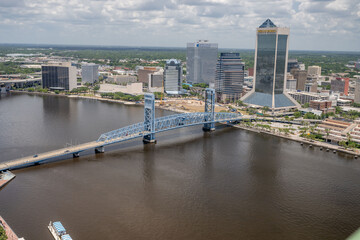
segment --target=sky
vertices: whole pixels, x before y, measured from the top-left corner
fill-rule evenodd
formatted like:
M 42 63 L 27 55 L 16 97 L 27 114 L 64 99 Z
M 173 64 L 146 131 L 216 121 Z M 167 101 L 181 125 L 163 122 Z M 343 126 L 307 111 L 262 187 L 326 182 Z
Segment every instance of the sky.
M 290 50 L 323 50 L 346 51 L 360 51 L 360 0 L 211 0 L 0 0 L 0 43 L 62 44 L 77 45 L 147 46 L 168 47 L 186 47 L 186 42 L 194 42 L 200 39 L 205 39 L 219 44 L 219 48 L 230 48 L 251 49 L 255 48 L 256 28 L 269 17 L 278 26 L 290 28 L 290 35 L 289 46 Z

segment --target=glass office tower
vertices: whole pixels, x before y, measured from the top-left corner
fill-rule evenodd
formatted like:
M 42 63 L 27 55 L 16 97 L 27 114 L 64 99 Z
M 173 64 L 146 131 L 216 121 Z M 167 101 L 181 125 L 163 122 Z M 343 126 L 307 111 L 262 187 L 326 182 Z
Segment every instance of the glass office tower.
M 215 83 L 215 74 L 216 66 L 218 55 L 218 43 L 210 43 L 206 40 L 200 40 L 195 43 L 187 43 L 187 55 L 186 60 L 187 82 L 194 83 Z
M 181 60 L 171 59 L 167 61 L 166 60 L 166 64 L 164 74 L 164 84 L 165 92 L 168 94 L 181 94 L 182 86 L 182 73 Z
M 42 66 L 42 87 L 54 90 L 71 90 L 77 87 L 77 84 L 76 67 L 72 66 L 70 62 L 63 62 L 61 63 L 51 63 Z
M 219 57 L 217 65 L 216 74 L 215 88 L 217 95 L 217 99 L 226 103 L 234 102 L 240 99 L 242 91 L 244 79 L 244 69 L 245 65 L 240 56 L 240 53 L 220 53 L 220 57 Z
M 278 27 L 268 18 L 257 30 L 257 36 L 255 56 L 254 76 L 253 89 L 242 98 L 243 102 L 251 105 L 271 107 L 272 109 L 281 108 L 299 107 L 298 103 L 293 99 L 284 91 L 286 87 L 287 60 L 288 52 L 288 44 L 289 28 L 282 28 Z

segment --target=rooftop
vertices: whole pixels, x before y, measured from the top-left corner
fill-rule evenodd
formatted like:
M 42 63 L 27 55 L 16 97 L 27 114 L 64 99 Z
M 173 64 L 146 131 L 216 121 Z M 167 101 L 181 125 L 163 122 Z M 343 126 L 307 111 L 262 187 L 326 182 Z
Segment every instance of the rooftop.
M 273 28 L 278 27 L 269 19 L 267 19 L 264 23 L 259 26 L 259 28 Z

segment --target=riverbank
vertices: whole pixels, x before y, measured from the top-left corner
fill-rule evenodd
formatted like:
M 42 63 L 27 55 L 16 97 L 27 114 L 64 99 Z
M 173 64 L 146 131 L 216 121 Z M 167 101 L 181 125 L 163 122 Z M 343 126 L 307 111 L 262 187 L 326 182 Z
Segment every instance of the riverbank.
M 327 143 L 316 141 L 310 140 L 294 135 L 288 135 L 277 133 L 273 133 L 269 131 L 255 128 L 251 128 L 239 125 L 234 125 L 230 124 L 231 126 L 245 130 L 258 133 L 263 133 L 277 137 L 279 137 L 298 142 L 302 144 L 308 144 L 310 148 L 311 147 L 313 146 L 317 146 L 324 149 L 325 151 L 329 150 L 336 151 L 333 153 L 340 152 L 352 155 L 357 159 L 360 155 L 359 150 L 358 150 L 353 151 L 345 149 L 343 147 Z
M 343 147 L 327 143 L 310 140 L 301 137 L 296 135 L 290 135 L 292 134 L 287 135 L 279 133 L 274 133 L 269 131 L 256 128 L 251 128 L 239 125 L 230 125 L 235 127 L 254 132 L 263 133 L 278 137 L 284 138 L 313 146 L 316 146 L 331 150 L 345 153 L 353 155 L 359 158 L 360 154 L 359 150 L 352 151 L 343 148 Z M 134 105 L 141 106 L 145 105 L 141 102 L 136 103 L 136 102 L 103 98 L 99 96 L 90 96 L 68 95 L 51 93 L 29 92 L 12 90 L 12 92 L 20 93 L 24 93 L 38 95 L 64 96 L 65 97 L 80 99 L 89 99 L 102 101 L 107 102 L 118 103 L 126 105 Z M 178 105 L 173 105 L 169 106 L 165 104 L 160 104 L 158 100 L 155 104 L 157 108 L 174 112 L 179 113 L 190 113 L 193 112 L 183 108 L 175 107 Z
M 43 95 L 54 96 L 59 96 L 71 98 L 80 99 L 88 99 L 102 101 L 107 102 L 118 103 L 126 105 L 131 105 L 142 106 L 145 104 L 142 102 L 136 102 L 121 100 L 105 98 L 103 98 L 100 96 L 91 96 L 71 95 L 59 94 L 51 93 L 31 92 L 12 90 L 11 91 L 11 92 L 18 93 L 23 93 L 27 94 L 45 96 Z M 158 102 L 155 103 L 157 109 L 158 108 L 179 113 L 190 113 L 191 111 L 186 110 L 168 106 L 162 105 Z
M 10 240 L 21 240 L 19 239 L 26 240 L 23 238 L 19 238 L 16 234 L 7 223 L 0 215 L 0 226 L 4 229 L 7 236 L 7 239 Z

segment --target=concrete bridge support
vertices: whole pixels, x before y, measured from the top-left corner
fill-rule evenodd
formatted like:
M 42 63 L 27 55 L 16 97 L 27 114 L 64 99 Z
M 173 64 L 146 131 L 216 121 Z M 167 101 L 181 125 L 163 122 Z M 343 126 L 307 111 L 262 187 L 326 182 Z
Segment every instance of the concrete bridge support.
M 77 158 L 80 157 L 79 153 L 73 153 L 73 158 Z
M 215 112 L 214 114 L 215 108 L 215 91 L 216 90 L 207 88 L 205 91 L 205 113 L 209 113 L 209 115 L 206 115 L 204 121 L 207 122 L 211 122 L 209 123 L 205 123 L 203 127 L 203 131 L 214 131 L 215 129 L 215 123 L 213 122 L 215 118 Z
M 148 93 L 146 93 L 144 97 L 144 131 L 148 133 L 150 134 L 148 134 L 143 136 L 143 142 L 146 143 L 156 143 L 155 134 L 155 98 L 154 94 Z
M 104 146 L 100 146 L 102 147 L 95 148 L 95 153 L 104 153 L 105 151 L 105 150 Z

